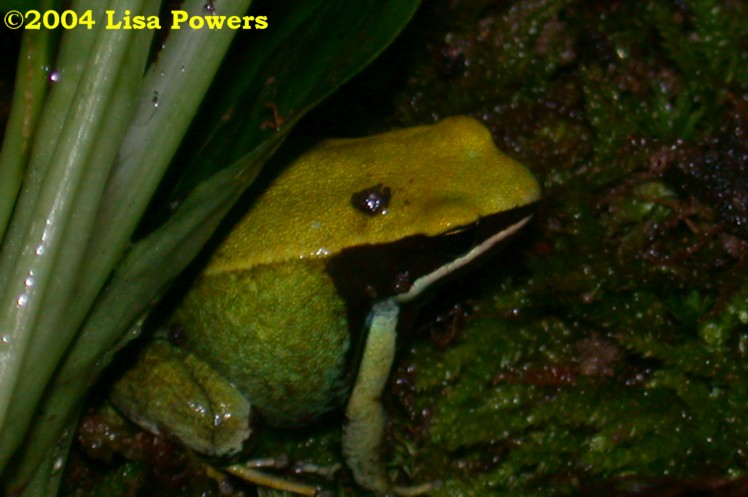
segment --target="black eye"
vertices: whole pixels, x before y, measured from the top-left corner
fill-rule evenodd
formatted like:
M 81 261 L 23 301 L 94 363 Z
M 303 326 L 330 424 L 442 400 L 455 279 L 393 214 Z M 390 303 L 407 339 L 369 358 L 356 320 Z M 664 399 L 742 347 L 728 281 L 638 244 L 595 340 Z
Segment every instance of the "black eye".
M 352 205 L 360 211 L 370 215 L 374 215 L 380 213 L 385 215 L 388 204 L 391 198 L 391 188 L 378 184 L 365 189 L 352 195 L 351 200 Z

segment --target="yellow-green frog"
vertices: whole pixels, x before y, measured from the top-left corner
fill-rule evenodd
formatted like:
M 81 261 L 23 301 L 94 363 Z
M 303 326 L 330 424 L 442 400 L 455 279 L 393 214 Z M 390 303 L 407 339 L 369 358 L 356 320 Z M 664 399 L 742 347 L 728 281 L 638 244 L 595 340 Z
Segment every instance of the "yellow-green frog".
M 250 406 L 263 422 L 278 426 L 299 426 L 345 404 L 347 421 L 343 436 L 343 454 L 358 484 L 380 493 L 393 490 L 378 453 L 386 420 L 380 400 L 393 361 L 399 317 L 436 282 L 471 263 L 520 229 L 528 220 L 540 194 L 538 184 L 527 169 L 498 151 L 485 127 L 470 117 L 451 117 L 435 125 L 400 130 L 366 138 L 323 141 L 282 171 L 218 248 L 173 317 L 182 331 L 178 348 L 164 340 L 153 342 L 140 356 L 139 363 L 116 384 L 111 398 L 128 416 L 152 431 L 166 431 L 199 452 L 221 456 L 238 453 L 250 433 Z

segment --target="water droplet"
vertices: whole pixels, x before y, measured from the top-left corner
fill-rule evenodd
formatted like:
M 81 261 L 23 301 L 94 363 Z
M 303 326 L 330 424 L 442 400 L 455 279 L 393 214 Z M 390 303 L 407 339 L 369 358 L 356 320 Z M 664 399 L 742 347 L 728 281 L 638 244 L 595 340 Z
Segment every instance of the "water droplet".
M 25 286 L 28 288 L 33 287 L 35 284 L 35 279 L 33 275 L 29 275 L 25 280 Z
M 36 249 L 36 251 L 35 251 L 37 255 L 41 256 L 45 254 L 45 246 L 42 244 L 40 244 Z
M 61 79 L 61 75 L 59 71 L 55 70 L 54 70 L 49 73 L 49 81 L 55 83 L 60 81 Z
M 27 305 L 29 301 L 30 297 L 28 293 L 24 293 L 19 296 L 17 300 L 17 304 L 19 307 L 23 307 Z
M 3 335 L 1 340 L 4 345 L 7 345 L 11 343 L 11 339 L 10 336 L 6 335 Z
M 185 66 L 183 65 L 181 65 L 180 70 L 182 72 L 186 71 L 185 70 Z
M 154 108 L 158 108 L 159 102 L 159 95 L 158 91 L 154 91 L 153 94 L 152 101 L 151 99 Z

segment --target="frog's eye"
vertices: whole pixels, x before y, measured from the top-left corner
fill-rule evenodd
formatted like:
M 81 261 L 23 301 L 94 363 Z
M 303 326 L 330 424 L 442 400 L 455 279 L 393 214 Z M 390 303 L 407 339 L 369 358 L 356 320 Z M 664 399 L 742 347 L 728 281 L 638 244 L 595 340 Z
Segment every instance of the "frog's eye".
M 365 214 L 374 215 L 379 213 L 386 214 L 388 205 L 391 198 L 391 188 L 378 184 L 355 193 L 351 197 L 351 202 L 354 207 Z

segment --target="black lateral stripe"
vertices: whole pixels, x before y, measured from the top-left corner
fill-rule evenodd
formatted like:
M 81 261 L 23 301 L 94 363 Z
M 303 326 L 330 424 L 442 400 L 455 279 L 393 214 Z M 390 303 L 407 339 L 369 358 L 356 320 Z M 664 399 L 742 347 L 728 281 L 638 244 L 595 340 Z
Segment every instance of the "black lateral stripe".
M 365 322 L 373 303 L 408 290 L 408 284 L 461 256 L 483 241 L 528 217 L 534 212 L 535 204 L 530 204 L 486 217 L 473 224 L 455 229 L 445 234 L 434 237 L 415 235 L 392 243 L 376 245 L 366 245 L 349 248 L 330 258 L 326 268 L 333 280 L 339 295 L 346 301 L 347 315 L 352 344 L 350 362 L 354 365 L 364 340 Z M 495 247 L 503 246 L 503 241 Z

